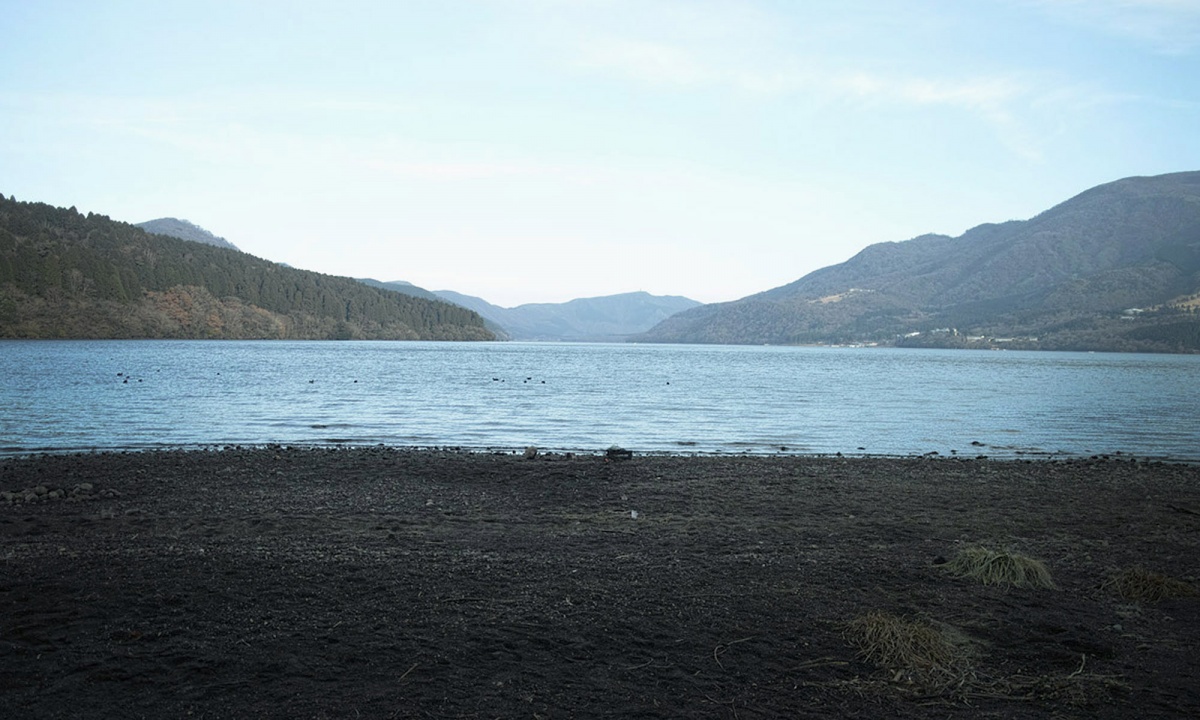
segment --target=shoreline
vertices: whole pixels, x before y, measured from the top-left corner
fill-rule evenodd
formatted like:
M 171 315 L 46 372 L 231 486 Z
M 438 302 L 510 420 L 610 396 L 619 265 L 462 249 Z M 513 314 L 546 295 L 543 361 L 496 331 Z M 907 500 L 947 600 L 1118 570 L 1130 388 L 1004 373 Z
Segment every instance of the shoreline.
M 1143 566 L 1195 589 L 1200 551 L 1200 475 L 1193 464 L 1120 459 L 1032 460 L 778 456 L 546 455 L 339 446 L 315 448 L 274 447 L 0 456 L 0 490 L 62 489 L 65 497 L 0 506 L 0 715 L 46 717 L 315 717 L 799 717 L 924 718 L 933 704 L 942 718 L 1189 717 L 1200 715 L 1200 599 L 1186 596 L 1136 603 L 1113 593 L 1111 578 L 1116 570 Z M 848 629 L 875 612 L 925 622 L 962 645 L 965 666 L 958 685 L 930 687 L 911 671 L 878 663 L 855 645 Z M 1045 562 L 1056 589 L 987 585 L 949 575 L 943 562 L 976 545 L 1022 553 Z
M 604 449 L 590 448 L 560 448 L 529 446 L 478 446 L 398 445 L 385 443 L 325 442 L 270 442 L 258 444 L 209 443 L 136 447 L 130 446 L 25 449 L 21 448 L 0 449 L 0 461 L 27 457 L 88 456 L 111 454 L 182 452 L 228 452 L 282 450 L 338 450 L 355 451 L 386 450 L 423 453 L 450 453 L 501 456 L 506 455 L 523 455 L 532 448 L 542 458 L 559 456 L 572 457 L 602 457 L 611 449 L 627 451 L 638 457 L 683 458 L 818 459 L 877 460 L 927 460 L 1050 463 L 1104 461 L 1200 465 L 1200 454 L 1195 457 L 1143 454 L 1120 450 L 1099 453 L 1035 451 L 1023 450 L 1000 453 L 973 450 L 960 453 L 954 450 L 944 453 L 936 450 L 903 454 L 873 453 L 858 451 L 811 452 L 787 450 L 767 451 L 750 451 L 646 450 L 613 446 Z

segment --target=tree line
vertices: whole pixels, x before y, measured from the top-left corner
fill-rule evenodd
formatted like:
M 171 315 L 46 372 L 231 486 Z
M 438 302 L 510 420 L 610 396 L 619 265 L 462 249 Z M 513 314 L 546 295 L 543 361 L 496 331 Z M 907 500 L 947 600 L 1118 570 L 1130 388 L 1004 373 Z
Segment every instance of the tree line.
M 495 338 L 478 314 L 458 306 L 371 287 L 350 279 L 290 268 L 234 250 L 150 234 L 137 227 L 99 215 L 33 202 L 22 202 L 0 195 L 0 337 L 148 338 L 482 340 Z

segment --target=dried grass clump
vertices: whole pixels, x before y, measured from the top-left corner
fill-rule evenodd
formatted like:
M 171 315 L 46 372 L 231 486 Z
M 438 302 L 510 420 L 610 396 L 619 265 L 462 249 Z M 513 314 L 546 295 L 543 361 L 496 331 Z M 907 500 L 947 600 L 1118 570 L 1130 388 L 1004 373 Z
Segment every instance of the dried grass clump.
M 1120 676 L 1085 672 L 1088 658 L 1083 654 L 1078 669 L 1068 674 L 1012 675 L 995 676 L 975 668 L 976 648 L 973 640 L 951 627 L 934 622 L 899 617 L 885 612 L 875 611 L 859 617 L 845 626 L 845 638 L 859 650 L 859 657 L 878 666 L 887 673 L 886 678 L 846 680 L 812 684 L 855 689 L 859 692 L 883 692 L 888 689 L 919 695 L 927 699 L 937 696 L 956 702 L 981 699 L 1053 702 L 1082 707 L 1101 702 L 1110 692 L 1129 689 Z
M 1088 657 L 1083 654 L 1079 668 L 1069 674 L 1047 674 L 1031 676 L 1013 675 L 980 685 L 968 693 L 969 697 L 1063 703 L 1078 707 L 1092 706 L 1099 702 L 1103 702 L 1107 691 L 1129 691 L 1129 686 L 1117 675 L 1105 675 L 1085 672 Z
M 1101 586 L 1112 591 L 1125 600 L 1140 603 L 1153 603 L 1164 599 L 1200 596 L 1199 592 L 1191 585 L 1162 574 L 1135 567 L 1117 572 Z
M 964 685 L 972 677 L 972 665 L 966 652 L 938 629 L 926 622 L 902 618 L 885 612 L 873 611 L 850 622 L 846 628 L 846 639 L 859 650 L 859 656 L 889 672 L 893 682 L 906 682 L 923 690 L 943 690 Z
M 996 551 L 980 547 L 970 547 L 962 550 L 948 563 L 943 567 L 954 576 L 974 579 L 984 584 L 1006 584 L 1020 587 L 1055 588 L 1051 575 L 1046 567 L 1041 561 L 1019 554 L 1006 551 Z

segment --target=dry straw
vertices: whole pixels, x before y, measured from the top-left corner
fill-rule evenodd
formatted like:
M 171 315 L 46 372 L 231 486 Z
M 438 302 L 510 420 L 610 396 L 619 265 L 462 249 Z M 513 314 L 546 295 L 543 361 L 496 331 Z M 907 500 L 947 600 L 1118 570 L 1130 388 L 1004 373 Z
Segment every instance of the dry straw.
M 1078 669 L 1068 674 L 1018 675 L 991 677 L 975 668 L 978 649 L 970 638 L 941 623 L 901 617 L 881 611 L 872 611 L 855 619 L 845 626 L 845 637 L 858 651 L 859 657 L 877 666 L 887 674 L 887 679 L 839 681 L 813 684 L 880 690 L 884 685 L 927 698 L 939 696 L 956 701 L 968 701 L 973 698 L 1052 701 L 1080 705 L 1092 704 L 1100 692 L 1127 688 L 1119 676 L 1085 673 L 1088 656 L 1082 655 Z
M 954 576 L 974 579 L 985 584 L 1006 584 L 1020 587 L 1055 588 L 1053 580 L 1046 566 L 1040 561 L 1021 554 L 1004 551 L 996 551 L 980 547 L 970 547 L 962 550 L 948 563 L 943 567 Z
M 1113 575 L 1102 586 L 1112 591 L 1125 600 L 1138 603 L 1153 603 L 1164 599 L 1200 596 L 1200 592 L 1190 585 L 1162 574 L 1135 567 L 1121 571 Z
M 970 660 L 962 648 L 954 643 L 941 631 L 927 622 L 899 617 L 885 612 L 873 611 L 855 619 L 846 626 L 846 639 L 859 650 L 859 656 L 889 672 L 894 682 L 905 682 L 923 690 L 944 690 L 961 686 L 970 679 L 972 672 Z

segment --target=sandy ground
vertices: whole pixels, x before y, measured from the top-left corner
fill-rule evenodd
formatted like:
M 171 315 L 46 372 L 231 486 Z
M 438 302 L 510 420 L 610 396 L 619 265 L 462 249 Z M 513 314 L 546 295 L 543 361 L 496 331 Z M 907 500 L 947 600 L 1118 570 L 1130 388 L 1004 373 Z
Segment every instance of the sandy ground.
M 576 717 L 809 718 L 1200 718 L 1200 601 L 1191 596 L 1135 603 L 1105 582 L 1119 570 L 1142 566 L 1197 588 L 1200 541 L 1200 467 L 1114 458 L 1059 462 L 923 459 L 539 456 L 383 449 L 239 449 L 9 458 L 0 461 L 0 578 L 0 717 L 559 718 Z M 963 652 L 957 681 L 932 685 L 910 669 L 868 659 L 849 627 L 875 611 L 931 627 Z M 940 563 L 975 544 L 1022 553 L 1045 562 L 1057 589 L 987 585 L 950 575 Z

